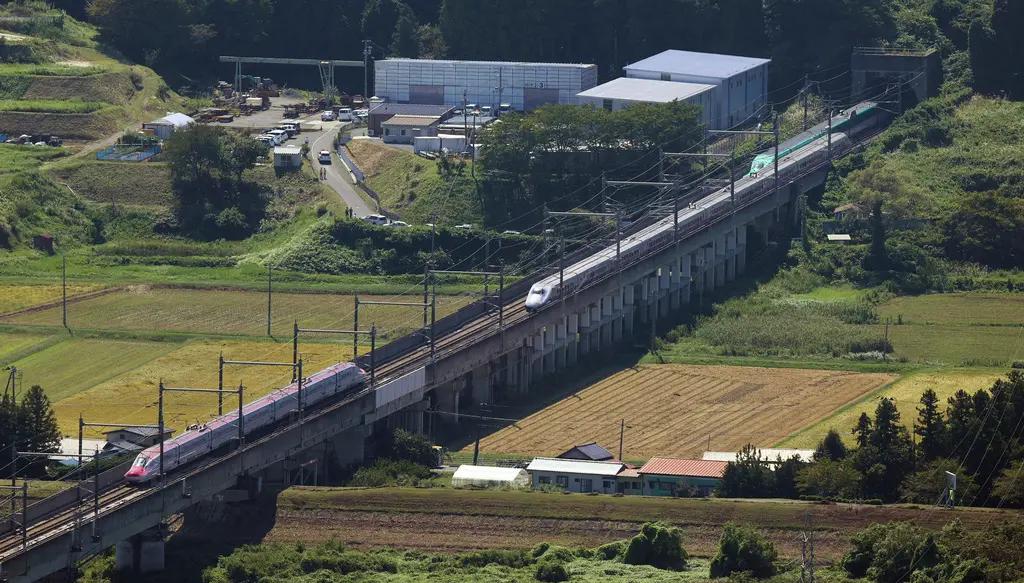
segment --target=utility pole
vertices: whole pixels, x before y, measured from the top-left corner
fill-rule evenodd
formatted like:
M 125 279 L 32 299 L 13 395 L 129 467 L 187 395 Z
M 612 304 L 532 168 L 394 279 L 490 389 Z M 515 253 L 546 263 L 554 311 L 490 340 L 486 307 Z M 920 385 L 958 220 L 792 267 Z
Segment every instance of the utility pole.
M 808 76 L 809 75 L 805 74 L 804 84 L 802 92 L 803 102 L 803 131 L 807 131 L 808 127 L 808 99 L 807 92 L 809 88 L 809 83 Z
M 368 39 L 363 41 L 364 48 L 363 52 L 364 60 L 364 102 L 368 104 L 370 99 L 369 84 L 369 61 L 371 54 L 371 49 L 370 42 Z
M 832 157 L 832 103 L 829 99 L 826 103 L 827 119 L 828 126 L 827 135 L 827 139 L 828 157 L 831 161 Z
M 65 329 L 68 329 L 67 316 L 67 306 L 66 271 L 66 253 L 62 255 L 62 324 Z
M 801 583 L 815 583 L 814 568 L 814 549 L 813 526 L 813 516 L 811 512 L 807 512 L 805 516 L 804 530 L 801 534 L 802 548 Z M 805 572 L 808 578 L 805 582 Z
M 623 455 L 623 444 L 624 438 L 625 420 L 626 419 L 622 418 L 620 426 L 620 434 L 618 454 L 618 459 L 621 463 Z
M 267 269 L 268 278 L 267 281 L 267 336 L 271 337 L 272 299 L 272 270 L 273 266 L 268 264 Z
M 468 113 L 466 109 L 467 107 L 467 89 L 463 89 L 463 99 L 462 99 L 464 123 L 464 134 L 466 139 L 466 143 L 469 144 L 470 137 L 468 127 Z

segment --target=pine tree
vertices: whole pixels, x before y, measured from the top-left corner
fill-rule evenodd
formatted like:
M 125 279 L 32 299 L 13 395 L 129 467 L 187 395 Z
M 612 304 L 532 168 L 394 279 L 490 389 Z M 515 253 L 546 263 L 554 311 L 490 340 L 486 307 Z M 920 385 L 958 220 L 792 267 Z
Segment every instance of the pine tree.
M 865 448 L 870 442 L 872 431 L 872 422 L 870 417 L 866 412 L 862 412 L 855 427 L 852 432 L 856 437 L 858 448 Z
M 18 448 L 24 447 L 29 451 L 51 453 L 59 452 L 60 448 L 61 435 L 55 413 L 52 408 L 50 401 L 41 386 L 33 385 L 24 395 L 20 404 L 21 422 L 21 443 Z
M 848 454 L 848 450 L 842 439 L 841 435 L 834 429 L 830 429 L 826 436 L 818 445 L 815 451 L 814 458 L 815 461 L 826 460 L 839 461 L 845 458 Z
M 17 408 L 13 399 L 8 394 L 4 394 L 0 399 L 0 468 L 5 468 L 12 462 L 12 448 L 17 437 Z M 5 476 L 10 475 L 5 472 Z
M 948 455 L 948 443 L 946 427 L 938 407 L 939 400 L 934 390 L 928 388 L 922 395 L 918 412 L 918 418 L 914 428 L 914 433 L 920 437 L 918 448 L 920 461 L 926 463 Z

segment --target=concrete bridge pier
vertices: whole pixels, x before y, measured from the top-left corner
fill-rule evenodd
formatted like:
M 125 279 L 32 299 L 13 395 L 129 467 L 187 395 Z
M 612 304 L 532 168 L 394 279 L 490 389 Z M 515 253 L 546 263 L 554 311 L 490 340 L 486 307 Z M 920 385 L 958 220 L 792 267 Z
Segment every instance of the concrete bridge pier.
M 152 573 L 164 570 L 165 565 L 164 554 L 164 533 L 161 525 L 157 525 L 130 537 L 116 544 L 115 563 L 117 569 L 138 574 Z
M 565 363 L 566 367 L 570 367 L 575 366 L 578 360 L 579 314 L 573 313 L 566 316 L 566 330 Z
M 332 438 L 332 448 L 334 452 L 336 460 L 340 466 L 344 467 L 353 464 L 360 463 L 364 460 L 366 439 L 370 434 L 372 429 L 372 425 L 359 425 L 343 432 Z M 425 406 L 429 406 L 429 402 L 425 402 Z M 421 421 L 421 432 L 422 430 L 422 419 Z
M 581 357 L 589 354 L 591 350 L 592 336 L 591 307 L 587 306 L 582 312 L 578 313 L 579 339 L 579 354 Z
M 726 270 L 725 277 L 727 282 L 731 282 L 735 281 L 737 273 L 736 264 L 737 253 L 736 244 L 736 230 L 734 229 L 728 232 L 726 236 Z
M 489 403 L 493 402 L 493 395 L 491 379 L 491 365 L 488 364 L 478 367 L 472 370 L 470 374 L 470 382 L 472 393 L 472 398 L 474 403 Z
M 606 350 L 611 347 L 613 340 L 613 324 L 614 310 L 612 296 L 606 296 L 601 299 L 601 304 L 600 319 L 601 317 L 600 335 L 601 349 Z
M 611 296 L 612 309 L 611 332 L 611 342 L 616 344 L 622 342 L 623 337 L 624 319 L 623 291 L 620 289 L 618 295 Z
M 542 379 L 544 375 L 544 330 L 531 337 L 531 343 L 532 349 L 528 351 L 528 358 L 530 370 L 529 374 L 531 386 Z
M 747 232 L 748 226 L 744 225 L 737 229 L 736 236 L 736 271 L 737 275 L 741 275 L 745 272 L 746 264 L 746 251 Z
M 714 250 L 715 254 L 714 263 L 714 280 L 715 278 L 714 288 L 720 288 L 724 286 L 726 282 L 727 238 L 724 234 L 715 238 Z
M 673 265 L 674 264 L 670 263 L 660 268 L 658 302 L 658 310 L 659 318 L 664 318 L 668 316 L 670 307 L 670 295 Z
M 636 289 L 635 285 L 629 284 L 623 290 L 623 309 L 624 313 L 623 324 L 623 336 L 626 338 L 632 338 L 634 325 L 635 311 L 635 295 Z
M 702 287 L 704 291 L 713 291 L 715 287 L 714 284 L 714 262 L 715 252 L 713 246 L 707 246 L 702 248 L 703 257 L 701 264 Z

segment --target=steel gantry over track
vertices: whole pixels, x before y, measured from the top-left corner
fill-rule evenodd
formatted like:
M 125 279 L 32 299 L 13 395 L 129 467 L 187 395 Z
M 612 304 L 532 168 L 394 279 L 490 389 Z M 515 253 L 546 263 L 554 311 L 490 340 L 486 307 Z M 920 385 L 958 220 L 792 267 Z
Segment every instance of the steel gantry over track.
M 334 80 L 334 68 L 339 67 L 366 67 L 366 63 L 362 61 L 342 60 L 326 60 L 291 58 L 221 56 L 219 56 L 220 62 L 235 63 L 235 78 L 234 83 L 236 92 L 241 92 L 242 64 L 261 64 L 315 66 L 319 67 L 320 74 L 325 96 L 329 101 L 334 97 L 337 91 Z

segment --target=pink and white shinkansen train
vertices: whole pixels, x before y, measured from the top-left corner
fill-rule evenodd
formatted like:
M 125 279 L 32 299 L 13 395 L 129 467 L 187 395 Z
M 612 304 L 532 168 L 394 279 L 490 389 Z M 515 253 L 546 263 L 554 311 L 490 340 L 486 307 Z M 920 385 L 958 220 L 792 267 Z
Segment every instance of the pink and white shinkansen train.
M 238 435 L 238 414 L 236 409 L 164 442 L 164 472 L 166 473 L 209 454 Z M 349 363 L 339 363 L 305 378 L 302 389 L 303 408 L 308 408 L 333 396 L 343 394 L 363 384 L 366 374 L 356 365 Z M 291 412 L 298 409 L 298 383 L 293 383 L 245 405 L 242 409 L 243 435 L 249 435 L 280 420 L 286 419 Z M 125 476 L 126 481 L 133 483 L 144 483 L 160 476 L 160 445 L 155 445 L 140 453 Z

